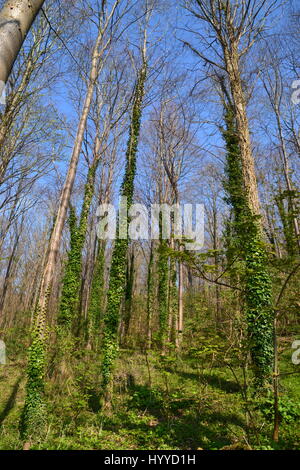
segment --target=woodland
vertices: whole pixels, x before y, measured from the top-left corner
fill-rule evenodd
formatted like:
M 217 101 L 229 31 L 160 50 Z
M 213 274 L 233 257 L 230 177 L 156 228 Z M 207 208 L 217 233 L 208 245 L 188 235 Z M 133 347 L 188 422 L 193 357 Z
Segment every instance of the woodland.
M 300 4 L 295 0 L 0 0 L 0 221 L 0 450 L 300 450 L 300 81 Z M 158 211 L 156 236 L 141 236 L 141 213 L 147 227 L 153 207 L 171 208 L 168 214 Z M 200 241 L 198 245 L 176 216 L 187 208 L 193 208 L 190 221 Z M 197 208 L 203 208 L 204 218 L 195 216 Z M 116 236 L 107 236 L 112 224 Z

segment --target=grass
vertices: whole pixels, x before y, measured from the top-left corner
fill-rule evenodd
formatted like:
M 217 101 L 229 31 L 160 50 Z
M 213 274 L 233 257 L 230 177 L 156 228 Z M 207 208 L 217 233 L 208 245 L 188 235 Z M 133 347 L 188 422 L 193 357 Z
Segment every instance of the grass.
M 300 431 L 295 418 L 282 423 L 280 442 L 274 447 L 270 439 L 272 420 L 255 408 L 257 400 L 253 400 L 247 405 L 252 415 L 250 422 L 238 384 L 229 368 L 225 366 L 212 366 L 208 369 L 201 367 L 199 361 L 191 358 L 177 359 L 170 357 L 162 357 L 157 353 L 152 353 L 147 356 L 136 351 L 122 350 L 115 368 L 114 397 L 110 408 L 102 412 L 99 406 L 100 377 L 99 358 L 89 351 L 74 366 L 74 374 L 67 377 L 59 385 L 49 379 L 46 390 L 48 406 L 48 429 L 44 441 L 34 444 L 33 449 L 84 450 L 96 449 L 119 450 L 143 449 L 147 450 L 206 449 L 281 449 L 300 449 Z M 0 449 L 19 449 L 23 447 L 19 439 L 18 424 L 24 398 L 25 377 L 24 372 L 26 365 L 25 360 L 0 367 Z M 281 382 L 281 394 L 300 403 L 299 375 L 283 375 Z M 297 369 L 290 363 L 290 353 L 282 354 L 282 371 L 286 372 Z M 236 369 L 235 374 L 239 380 L 242 372 Z

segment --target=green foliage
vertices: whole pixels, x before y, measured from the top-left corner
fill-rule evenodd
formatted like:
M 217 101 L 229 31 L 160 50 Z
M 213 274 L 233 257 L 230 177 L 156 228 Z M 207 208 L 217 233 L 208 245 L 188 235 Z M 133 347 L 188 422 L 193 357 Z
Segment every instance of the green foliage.
M 92 280 L 91 290 L 89 302 L 88 317 L 88 340 L 94 340 L 96 347 L 98 343 L 98 339 L 100 332 L 100 322 L 102 315 L 103 302 L 104 292 L 104 278 L 105 256 L 105 244 L 100 242 L 98 246 L 97 254 L 95 262 L 94 270 Z
M 273 320 L 274 313 L 272 307 L 272 286 L 271 279 L 266 267 L 268 261 L 265 248 L 258 238 L 253 238 L 247 245 L 247 249 L 245 258 L 246 264 L 245 294 L 246 310 L 246 315 L 248 326 L 248 333 L 251 353 L 255 369 L 258 386 L 262 386 L 267 378 L 271 375 L 273 363 L 274 346 L 273 345 L 274 341 Z
M 256 398 L 251 400 L 251 408 L 257 422 L 259 433 L 255 433 L 251 423 L 245 420 L 244 403 L 231 371 L 221 360 L 211 369 L 202 370 L 197 368 L 199 357 L 192 358 L 186 355 L 179 360 L 174 361 L 175 356 L 166 356 L 148 351 L 148 358 L 152 383 L 149 387 L 149 375 L 144 356 L 131 350 L 122 350 L 116 362 L 118 374 L 115 378 L 115 391 L 110 412 L 99 411 L 99 374 L 98 353 L 93 351 L 85 351 L 85 355 L 75 359 L 73 370 L 74 374 L 68 377 L 67 390 L 51 381 L 46 384 L 45 393 L 48 423 L 47 432 L 43 437 L 32 442 L 32 449 L 66 450 L 77 449 L 85 450 L 102 449 L 112 450 L 145 449 L 220 449 L 226 446 L 233 450 L 245 445 L 246 438 L 251 448 L 264 449 L 274 448 L 270 438 L 272 423 L 272 414 L 266 413 L 262 421 L 262 411 L 254 408 L 265 400 Z M 0 379 L 0 450 L 21 449 L 23 444 L 18 438 L 16 423 L 20 415 L 24 395 L 23 378 L 14 401 L 9 411 L 5 412 L 11 399 L 16 383 L 22 376 L 22 362 L 17 361 L 1 372 Z M 295 375 L 284 375 L 281 381 L 286 393 L 282 399 L 288 415 L 282 419 L 281 439 L 277 447 L 281 449 L 298 449 L 300 441 L 298 419 L 295 411 L 299 402 L 299 378 Z M 290 353 L 281 367 L 290 370 Z M 242 372 L 237 365 L 234 370 L 238 379 L 242 381 Z M 201 340 L 208 335 L 204 332 L 200 332 Z M 264 406 L 271 411 L 273 403 Z M 287 395 L 293 403 L 285 403 Z M 134 376 L 129 384 L 128 376 Z
M 46 408 L 44 400 L 45 361 L 45 332 L 41 330 L 40 326 L 44 323 L 39 317 L 44 314 L 38 311 L 36 314 L 35 323 L 32 332 L 32 341 L 29 350 L 29 354 L 27 372 L 26 397 L 20 423 L 20 433 L 22 439 L 37 439 L 42 437 L 45 431 L 46 419 Z
M 225 124 L 225 129 L 222 130 L 223 137 L 226 144 L 226 148 L 227 152 L 226 157 L 225 173 L 226 177 L 223 182 L 223 185 L 227 195 L 225 201 L 233 208 L 235 223 L 240 223 L 245 215 L 245 210 L 247 205 L 242 180 L 243 182 L 243 177 L 242 162 L 240 157 L 239 140 L 236 133 L 234 112 L 231 106 L 228 105 L 224 116 Z
M 253 215 L 248 205 L 243 180 L 243 173 L 233 108 L 228 104 L 225 114 L 226 129 L 222 131 L 227 151 L 227 162 L 225 170 L 227 178 L 224 182 L 224 187 L 227 193 L 227 201 L 232 207 L 234 219 L 227 228 L 229 260 L 238 255 L 243 261 L 245 312 L 248 325 L 249 345 L 257 379 L 257 386 L 262 386 L 270 376 L 273 362 L 273 319 L 274 313 L 272 307 L 272 286 L 270 274 L 268 268 L 268 260 L 267 251 L 264 245 L 258 222 L 257 216 Z
M 154 388 L 150 389 L 145 386 L 140 386 L 135 388 L 128 401 L 129 408 L 135 408 L 143 410 L 144 409 L 151 409 L 155 408 L 156 410 L 160 410 L 164 407 L 165 399 L 164 393 L 158 388 Z
M 62 282 L 62 290 L 60 302 L 60 307 L 57 321 L 59 326 L 64 326 L 65 330 L 70 332 L 75 313 L 79 302 L 79 294 L 81 281 L 82 261 L 82 252 L 84 245 L 86 236 L 88 217 L 91 204 L 94 192 L 94 184 L 97 165 L 93 165 L 88 169 L 87 182 L 85 186 L 84 196 L 79 223 L 77 225 L 77 219 L 75 209 L 70 207 L 69 225 L 70 227 L 70 248 L 65 268 L 65 272 Z
M 111 263 L 109 287 L 107 297 L 107 306 L 104 318 L 103 356 L 102 369 L 102 381 L 104 395 L 106 393 L 110 383 L 113 365 L 118 352 L 118 340 L 117 336 L 121 303 L 125 292 L 127 259 L 128 237 L 125 239 L 117 239 L 113 250 Z M 147 69 L 144 63 L 139 75 L 135 90 L 130 129 L 126 155 L 126 166 L 125 173 L 121 189 L 121 195 L 127 198 L 127 210 L 132 205 L 134 190 L 134 181 L 136 170 L 136 161 L 141 122 L 142 106 L 142 102 L 144 94 L 144 87 Z M 128 222 L 125 230 L 128 236 Z
M 160 239 L 160 246 L 158 258 L 158 297 L 159 319 L 159 333 L 158 337 L 159 341 L 159 344 L 161 348 L 164 346 L 166 339 L 168 327 L 168 301 L 169 279 L 169 264 L 168 257 L 164 250 L 168 245 L 166 240 Z
M 81 248 L 77 232 L 77 219 L 75 209 L 70 207 L 69 225 L 70 229 L 70 249 L 68 253 L 68 258 L 66 263 L 64 276 L 62 280 L 62 289 L 59 312 L 57 320 L 58 324 L 65 326 L 67 330 L 71 330 L 73 315 L 77 299 L 79 284 L 79 278 L 81 271 Z
M 199 347 L 194 347 L 190 348 L 189 352 L 192 358 L 194 358 L 201 362 L 203 361 L 207 363 L 210 360 L 216 357 L 219 359 L 219 355 L 223 353 L 224 355 L 224 346 L 220 337 L 218 336 L 209 337 L 199 336 Z
M 280 422 L 288 423 L 298 422 L 300 417 L 300 407 L 299 403 L 292 399 L 288 397 L 280 397 L 279 400 L 279 416 Z M 260 399 L 259 403 L 255 403 L 254 408 L 261 411 L 262 415 L 269 421 L 267 422 L 272 422 L 274 418 L 274 400 L 270 398 Z
M 150 257 L 148 266 L 147 287 L 147 318 L 148 336 L 147 341 L 148 339 L 147 348 L 151 348 L 152 339 L 151 336 L 151 329 L 154 310 L 155 292 L 155 281 L 154 260 L 154 255 L 153 246 L 151 246 L 150 253 Z
M 126 343 L 128 335 L 132 311 L 133 294 L 133 290 L 135 274 L 134 248 L 132 248 L 132 252 L 130 258 L 130 262 L 127 261 L 126 272 L 126 283 L 124 301 L 124 338 Z

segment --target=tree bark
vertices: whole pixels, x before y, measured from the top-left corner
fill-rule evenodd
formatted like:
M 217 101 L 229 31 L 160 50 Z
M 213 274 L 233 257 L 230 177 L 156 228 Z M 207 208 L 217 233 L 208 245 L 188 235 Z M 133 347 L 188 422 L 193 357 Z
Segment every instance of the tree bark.
M 31 26 L 43 4 L 45 0 L 7 0 L 0 12 L 0 80 L 5 84 L 8 78 L 22 45 Z

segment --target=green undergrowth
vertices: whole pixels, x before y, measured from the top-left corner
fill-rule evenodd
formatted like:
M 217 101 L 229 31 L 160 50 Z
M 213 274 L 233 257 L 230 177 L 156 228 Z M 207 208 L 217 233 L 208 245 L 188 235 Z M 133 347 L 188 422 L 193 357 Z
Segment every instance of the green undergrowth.
M 270 439 L 272 424 L 272 412 L 268 397 L 256 397 L 251 394 L 246 404 L 241 393 L 242 371 L 236 366 L 233 372 L 226 364 L 208 362 L 209 367 L 195 354 L 182 358 L 177 358 L 173 355 L 161 356 L 157 353 L 142 353 L 130 350 L 121 350 L 114 370 L 114 396 L 110 409 L 100 410 L 101 359 L 89 350 L 74 360 L 74 376 L 66 376 L 63 383 L 56 384 L 51 378 L 46 383 L 46 395 L 48 406 L 48 426 L 46 435 L 42 442 L 32 445 L 32 449 L 84 450 L 103 449 L 112 450 L 139 449 L 146 450 L 205 449 L 209 450 L 228 449 L 275 449 Z M 0 449 L 20 449 L 23 445 L 19 439 L 18 425 L 25 392 L 24 359 L 0 367 Z M 287 375 L 282 376 L 280 393 L 283 405 L 283 415 L 279 442 L 275 447 L 281 449 L 298 449 L 300 445 L 299 415 L 297 408 L 300 398 L 299 374 L 289 374 L 298 370 L 290 361 L 291 352 L 289 341 L 283 348 L 281 371 Z M 250 410 L 251 417 L 246 413 L 246 409 Z

